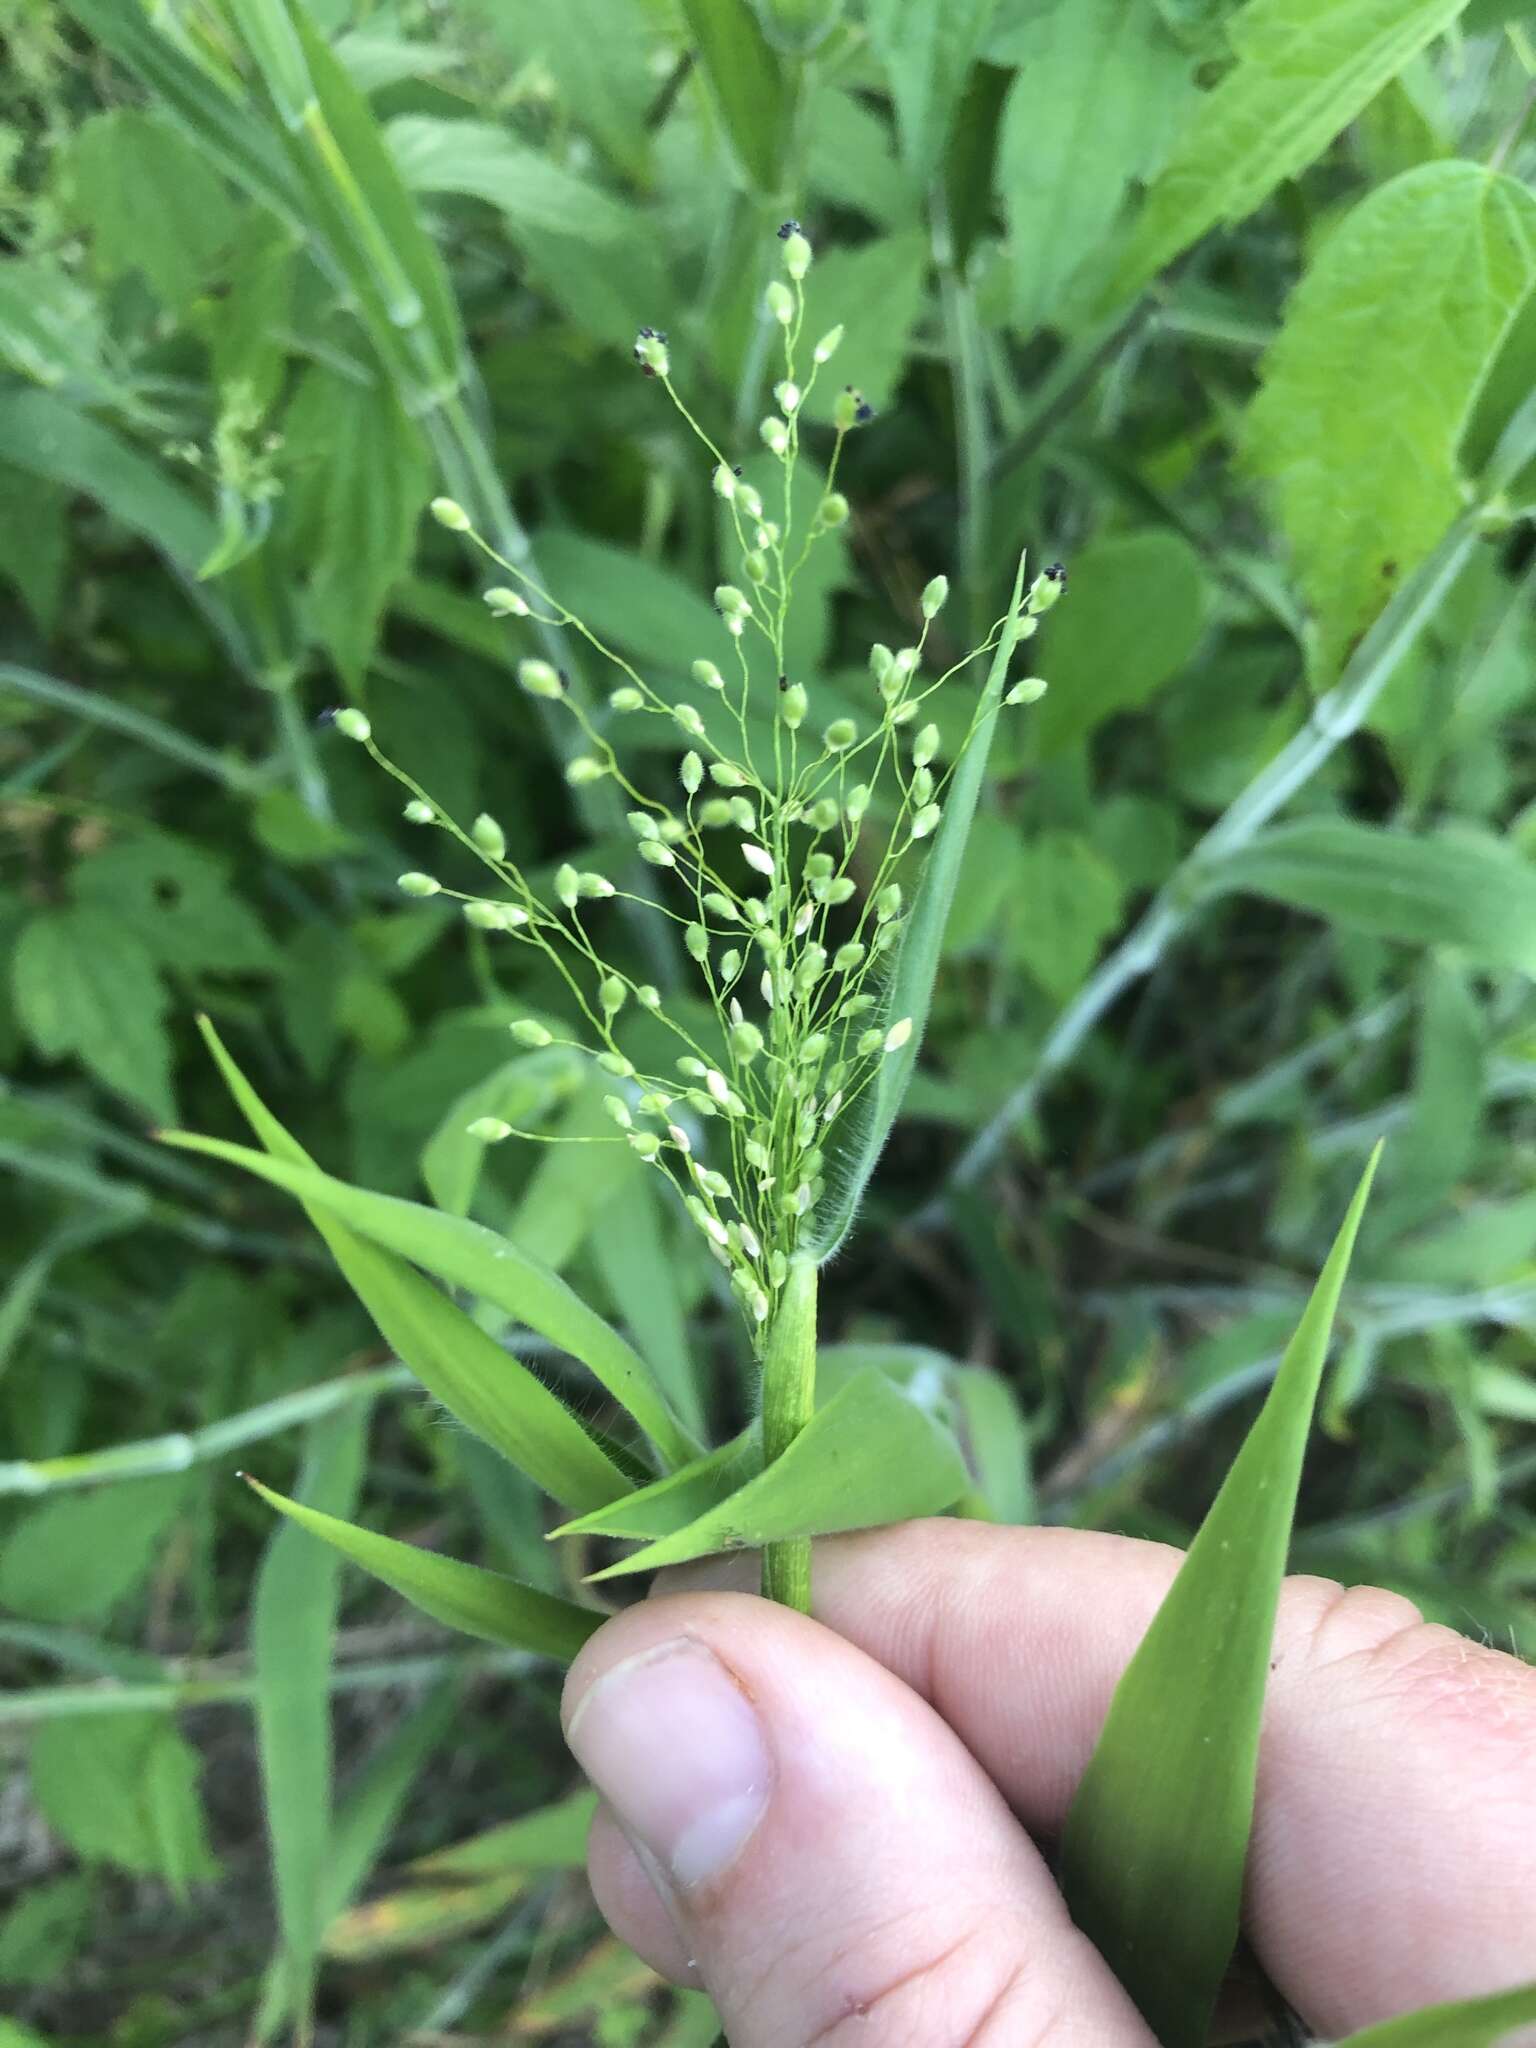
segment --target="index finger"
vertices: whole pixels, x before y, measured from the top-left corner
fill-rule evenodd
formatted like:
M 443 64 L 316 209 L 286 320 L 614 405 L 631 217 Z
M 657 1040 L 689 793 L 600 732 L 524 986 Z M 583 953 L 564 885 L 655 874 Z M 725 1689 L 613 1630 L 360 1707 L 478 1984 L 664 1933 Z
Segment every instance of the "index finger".
M 1273 1981 L 1314 2028 L 1329 2036 L 1433 2002 L 1501 1990 L 1536 1978 L 1536 1671 L 1423 1619 L 1397 1594 L 1300 1577 L 1285 1582 L 1262 1738 L 1245 1912 L 1246 1929 Z M 1119 1678 L 1172 1579 L 1180 1554 L 1162 1545 L 1076 1530 L 1005 1528 L 938 1519 L 817 1544 L 814 1613 L 928 1698 L 998 1784 L 1032 1835 L 1057 1834 Z

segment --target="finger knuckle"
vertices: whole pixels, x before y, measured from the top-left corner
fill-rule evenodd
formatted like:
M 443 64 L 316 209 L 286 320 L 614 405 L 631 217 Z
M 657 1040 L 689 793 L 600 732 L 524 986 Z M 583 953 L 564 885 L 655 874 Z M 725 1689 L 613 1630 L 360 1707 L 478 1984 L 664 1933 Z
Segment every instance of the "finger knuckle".
M 1536 1672 L 1526 1663 L 1425 1618 L 1410 1600 L 1380 1588 L 1314 1582 L 1316 1605 L 1305 1630 L 1304 1652 L 1311 1677 L 1345 1683 L 1353 1703 L 1386 1716 L 1399 1734 L 1414 1732 L 1452 1747 L 1471 1783 L 1486 1770 L 1528 1773 L 1530 1756 L 1536 1751 Z
M 1058 2016 L 1047 2011 L 1027 2012 L 1029 1969 L 1024 1959 L 1001 1952 L 987 1933 L 972 1927 L 944 1945 L 929 1947 L 915 1964 L 894 1955 L 889 1969 L 862 1972 L 862 1980 L 848 1981 L 854 1954 L 844 1950 L 826 1972 L 821 2000 L 827 2016 L 804 2044 L 809 2048 L 909 2048 L 1002 2048 L 1046 2048 L 1058 2035 Z

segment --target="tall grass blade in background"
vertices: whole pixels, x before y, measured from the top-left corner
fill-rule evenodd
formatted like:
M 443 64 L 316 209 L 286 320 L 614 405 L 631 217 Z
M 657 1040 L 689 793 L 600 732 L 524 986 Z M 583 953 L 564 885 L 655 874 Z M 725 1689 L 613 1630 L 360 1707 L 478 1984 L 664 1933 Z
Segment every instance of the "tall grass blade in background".
M 992 737 L 1007 686 L 1009 666 L 1024 629 L 1025 557 L 1019 556 L 1006 620 L 992 660 L 969 743 L 954 773 L 944 813 L 926 861 L 896 958 L 884 1004 L 887 1019 L 911 1018 L 913 1027 L 904 1045 L 884 1061 L 866 1102 L 834 1146 L 831 1190 L 811 1243 L 818 1261 L 832 1259 L 852 1229 L 866 1189 L 896 1121 L 921 1048 L 943 950 L 945 933 L 987 766 Z
M 1203 2048 L 1215 1998 L 1236 1942 L 1271 1644 L 1302 1466 L 1338 1303 L 1379 1154 L 1378 1146 L 1355 1194 L 1332 1251 L 1266 1400 L 1157 1615 L 1116 1689 L 1103 1732 L 1075 1794 L 1063 1834 L 1061 1880 L 1072 1913 L 1125 1984 L 1165 2048 Z
M 279 1525 L 272 1533 L 255 1588 L 251 1632 L 257 1683 L 257 1733 L 281 1943 L 279 1962 L 283 2006 L 293 2014 L 301 2038 L 307 2039 L 319 1943 L 327 1915 L 326 1875 L 331 1855 L 333 1761 L 329 1677 L 339 1600 L 340 1561 L 317 1552 L 298 1529 Z M 360 1404 L 312 1424 L 300 1490 L 313 1505 L 298 1511 L 325 1516 L 350 1509 L 360 1490 L 369 1408 Z

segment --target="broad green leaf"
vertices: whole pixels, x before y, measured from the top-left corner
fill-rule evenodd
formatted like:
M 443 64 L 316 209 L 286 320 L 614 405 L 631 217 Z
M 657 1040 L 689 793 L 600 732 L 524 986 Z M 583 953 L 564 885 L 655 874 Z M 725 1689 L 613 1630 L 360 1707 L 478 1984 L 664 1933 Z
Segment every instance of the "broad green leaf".
M 245 1148 L 180 1132 L 161 1134 L 167 1143 L 229 1161 L 291 1193 L 389 1251 L 426 1267 L 451 1285 L 462 1286 L 521 1321 L 582 1361 L 655 1443 L 669 1464 L 687 1462 L 698 1448 L 672 1415 L 643 1361 L 623 1337 L 592 1310 L 558 1276 L 522 1253 L 514 1243 L 479 1225 L 399 1198 L 354 1188 L 314 1168 L 269 1158 Z
M 584 1061 L 569 1048 L 557 1045 L 517 1056 L 457 1097 L 422 1153 L 422 1175 L 437 1207 L 457 1215 L 469 1214 L 488 1150 L 485 1141 L 471 1134 L 468 1127 L 481 1117 L 493 1116 L 521 1129 L 537 1127 L 588 1078 Z
M 1128 239 L 1105 299 L 1127 299 L 1214 225 L 1242 221 L 1281 183 L 1304 169 L 1414 55 L 1455 20 L 1466 0 L 1251 0 L 1229 23 L 1228 36 L 1237 61 L 1193 110 Z
M 54 258 L 35 256 L 0 259 L 0 363 L 41 386 L 78 386 L 82 397 L 111 398 L 116 388 L 102 367 L 103 333 L 101 311 L 95 296 Z
M 793 55 L 803 55 L 818 47 L 843 16 L 845 0 L 753 0 L 766 32 L 776 48 Z
M 913 184 L 921 192 L 931 185 L 942 157 L 972 62 L 978 54 L 994 13 L 996 0 L 871 0 L 867 8 L 868 34 L 891 83 L 901 149 Z
M 1034 1520 L 1034 1492 L 1031 1473 L 1029 1431 L 1013 1386 L 1000 1374 L 976 1365 L 957 1368 L 951 1378 L 957 1433 L 975 1478 L 976 1490 L 993 1520 L 1019 1526 Z
M 33 1797 L 45 1821 L 86 1865 L 107 1863 L 134 1874 L 162 1879 L 178 1894 L 217 1875 L 218 1867 L 209 1846 L 198 1788 L 201 1760 L 168 1716 L 150 1711 L 47 1719 L 32 1735 L 28 1759 Z
M 640 558 L 634 552 L 563 530 L 546 530 L 538 538 L 541 577 L 556 602 L 577 615 L 605 643 L 658 666 L 683 673 L 695 658 L 705 656 L 726 664 L 730 642 L 721 619 L 709 601 L 679 575 Z M 594 679 L 607 686 L 623 680 L 593 655 Z
M 306 1211 L 350 1284 L 396 1354 L 448 1411 L 562 1504 L 584 1509 L 600 1506 L 629 1491 L 629 1481 L 564 1405 L 539 1379 L 408 1262 L 351 1231 L 322 1203 L 305 1201 Z M 237 1103 L 270 1155 L 310 1171 L 313 1163 L 260 1100 L 205 1019 L 202 1032 Z
M 306 534 L 310 623 L 353 696 L 361 693 L 391 591 L 410 563 L 432 474 L 420 432 L 381 373 L 371 380 L 339 374 L 320 364 L 307 371 L 285 420 L 285 433 L 304 453 L 292 497 Z
M 1020 557 L 1006 622 L 982 692 L 975 728 L 949 782 L 941 821 L 897 949 L 884 1014 L 891 1021 L 911 1017 L 913 1030 L 904 1046 L 884 1058 L 855 1125 L 836 1134 L 830 1183 L 835 1192 L 818 1215 L 812 1250 L 823 1263 L 833 1256 L 848 1234 L 873 1171 L 893 1127 L 920 1051 L 965 847 L 975 813 L 1001 699 L 1018 639 L 1026 562 Z
M 726 140 L 748 181 L 767 195 L 778 191 L 791 120 L 793 100 L 778 59 L 768 44 L 748 0 L 681 0 L 681 10 L 704 83 L 716 108 Z
M 407 1868 L 411 1875 L 470 1878 L 530 1871 L 581 1868 L 585 1863 L 586 1839 L 597 1804 L 595 1793 L 582 1789 L 557 1802 L 414 1860 Z
M 686 1426 L 700 1435 L 704 1427 L 702 1392 L 689 1343 L 685 1305 L 681 1287 L 688 1268 L 667 1238 L 661 1186 L 653 1174 L 640 1174 L 622 1184 L 622 1216 L 609 1208 L 607 1223 L 588 1233 L 589 1253 L 611 1305 Z
M 63 1981 L 91 1934 L 96 1886 L 91 1876 L 83 1872 L 31 1882 L 0 1919 L 0 1984 L 40 1988 Z M 42 2037 L 16 2027 L 13 2035 L 5 2031 L 10 2022 L 0 2022 L 0 2048 L 50 2048 Z
M 839 389 L 851 382 L 878 405 L 889 401 L 906 367 L 912 334 L 922 310 L 930 253 L 925 234 L 915 231 L 878 237 L 852 249 L 834 248 L 816 258 L 806 282 L 805 336 L 811 342 L 838 325 L 845 331 L 836 356 L 809 399 L 807 409 L 812 416 L 828 415 Z
M 183 1480 L 178 1475 L 107 1486 L 81 1494 L 61 1495 L 28 1511 L 8 1532 L 0 1560 L 0 1607 L 23 1616 L 60 1623 L 105 1619 L 142 1581 L 185 1496 Z
M 359 90 L 371 96 L 389 86 L 411 79 L 427 79 L 446 71 L 456 70 L 464 60 L 463 52 L 445 43 L 434 44 L 355 28 L 334 39 L 333 47 Z
M 171 1081 L 171 1046 L 162 1021 L 168 1000 L 147 947 L 110 914 L 92 905 L 40 913 L 25 926 L 11 958 L 12 986 L 19 1022 L 37 1050 L 50 1060 L 73 1054 L 113 1091 L 161 1119 L 174 1115 Z
M 198 149 L 173 123 L 137 108 L 119 108 L 91 117 L 74 135 L 64 169 L 71 216 L 88 235 L 95 273 L 109 280 L 136 269 L 145 276 L 164 305 L 179 312 L 216 279 L 231 255 L 238 214 L 216 179 L 210 179 Z
M 65 0 L 65 10 L 83 26 L 94 42 L 124 66 L 193 139 L 208 158 L 276 212 L 297 225 L 305 216 L 301 189 L 271 137 L 237 100 L 212 68 L 197 63 L 183 47 L 153 25 L 141 8 L 121 6 L 120 0 Z
M 1203 2048 L 1215 1997 L 1235 1944 L 1253 1808 L 1260 1728 L 1275 1619 L 1304 1455 L 1341 1291 L 1377 1161 L 1374 1153 L 1270 1391 L 1164 1601 L 1114 1692 L 1105 1726 L 1069 1809 L 1062 1845 L 1061 1883 L 1074 1918 L 1126 1986 L 1164 2048 Z
M 866 102 L 850 91 L 822 84 L 807 118 L 807 183 L 812 192 L 859 211 L 884 229 L 910 223 L 916 198 L 897 159 L 889 127 Z
M 605 1229 L 610 1235 L 628 1228 L 625 1208 L 630 1188 L 645 1176 L 646 1168 L 618 1134 L 602 1103 L 606 1091 L 589 1069 L 551 1133 L 554 1142 L 538 1147 L 537 1163 L 506 1227 L 508 1235 L 531 1257 L 555 1272 L 563 1272 L 589 1237 Z
M 387 138 L 407 184 L 414 192 L 458 194 L 483 199 L 503 213 L 514 232 L 521 227 L 572 236 L 604 247 L 637 232 L 635 214 L 595 185 L 537 151 L 516 142 L 504 128 L 485 122 L 402 115 L 389 124 Z
M 568 1661 L 605 1619 L 604 1615 L 522 1585 L 506 1576 L 419 1549 L 309 1508 L 250 1479 L 249 1483 L 271 1506 L 357 1564 L 433 1618 L 463 1633 Z
M 1063 1001 L 1079 987 L 1093 965 L 1103 940 L 1119 921 L 1122 893 L 1118 876 L 1082 835 L 1066 832 L 1045 832 L 1028 839 L 1018 850 L 1014 872 L 1016 893 L 1005 906 L 1007 944 L 1010 952 L 1056 1000 Z
M 1517 2028 L 1536 2023 L 1536 1984 L 1481 1997 L 1432 2006 L 1369 2027 L 1336 2044 L 1336 2048 L 1494 2048 Z
M 1188 61 L 1146 0 L 1057 0 L 1031 27 L 1027 59 L 1020 64 L 1008 95 L 999 139 L 997 181 L 1009 232 L 1013 321 L 1025 334 L 1060 320 L 1072 281 L 1096 256 L 1121 207 L 1128 184 L 1154 167 L 1183 111 L 1189 91 Z
M 326 1875 L 331 1855 L 333 1756 L 329 1683 L 339 1603 L 339 1565 L 330 1557 L 317 1558 L 294 1529 L 275 1526 L 256 1578 L 251 1614 L 251 1647 L 256 1680 L 256 1731 L 280 1938 L 272 1970 L 303 2032 L 310 2012 L 317 1948 L 326 1915 Z M 361 1402 L 310 1424 L 299 1489 L 313 1505 L 304 1511 L 350 1511 L 361 1484 L 371 1403 Z
M 469 0 L 469 7 L 520 68 L 534 58 L 553 81 L 566 121 L 593 139 L 604 154 L 643 189 L 651 182 L 651 141 L 647 117 L 658 84 L 651 65 L 655 42 L 652 16 L 629 0 L 563 0 L 555 7 L 542 0 Z
M 281 958 L 250 908 L 229 888 L 226 863 L 191 840 L 153 829 L 140 829 L 80 861 L 71 874 L 71 890 L 78 903 L 103 913 L 144 946 L 160 966 L 188 972 L 271 973 Z
M 857 1375 L 815 1415 L 772 1464 L 685 1527 L 648 1544 L 629 1557 L 592 1575 L 597 1580 L 660 1568 L 726 1550 L 752 1548 L 796 1538 L 864 1528 L 941 1512 L 959 1499 L 969 1485 L 964 1461 L 952 1437 L 896 1388 L 882 1372 L 872 1369 Z
M 1421 836 L 1341 818 L 1311 818 L 1273 828 L 1246 845 L 1198 867 L 1198 885 L 1207 894 L 1250 891 L 1329 919 L 1345 929 L 1420 945 L 1444 944 L 1460 948 L 1477 964 L 1536 973 L 1536 866 L 1507 842 L 1444 832 Z
M 1160 687 L 1189 663 L 1203 636 L 1210 610 L 1210 586 L 1195 550 L 1174 532 L 1154 529 L 1094 542 L 1071 561 L 1073 600 L 1050 615 L 1038 655 L 1030 648 L 1051 688 L 1019 728 L 1022 745 L 1036 735 L 1042 755 L 1048 758 L 1088 737 L 1112 714 L 1144 708 Z
M 75 409 L 58 393 L 38 389 L 0 391 L 0 444 L 9 465 L 89 496 L 132 531 L 143 535 L 185 574 L 192 577 L 215 543 L 214 522 L 199 501 L 104 424 Z
M 1329 681 L 1357 638 L 1379 612 L 1402 575 L 1417 566 L 1463 506 L 1457 452 L 1477 391 L 1523 298 L 1536 278 L 1536 197 L 1515 180 L 1459 160 L 1420 166 L 1366 196 L 1328 238 L 1290 302 L 1284 326 L 1263 367 L 1263 387 L 1248 416 L 1247 451 L 1252 466 L 1269 479 L 1316 626 L 1318 671 Z M 1395 316 L 1411 300 L 1414 320 Z
M 1415 1073 L 1409 1126 L 1394 1142 L 1366 1245 L 1375 1248 L 1434 1218 L 1473 1163 L 1482 1133 L 1485 1083 L 1485 1026 L 1467 967 L 1453 957 L 1436 954 L 1426 960 L 1421 974 Z

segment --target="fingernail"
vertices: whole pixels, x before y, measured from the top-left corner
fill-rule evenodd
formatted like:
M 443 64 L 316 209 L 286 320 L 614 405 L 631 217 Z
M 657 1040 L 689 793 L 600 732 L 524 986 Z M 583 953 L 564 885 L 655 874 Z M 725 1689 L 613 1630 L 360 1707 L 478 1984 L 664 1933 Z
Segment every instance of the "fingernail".
M 745 1691 L 704 1644 L 681 1637 L 626 1660 L 600 1677 L 580 1698 L 565 1734 L 574 1755 L 634 1841 L 653 1857 L 681 1890 L 718 1875 L 734 1861 L 765 1812 L 772 1786 L 773 1764 L 759 1719 Z

